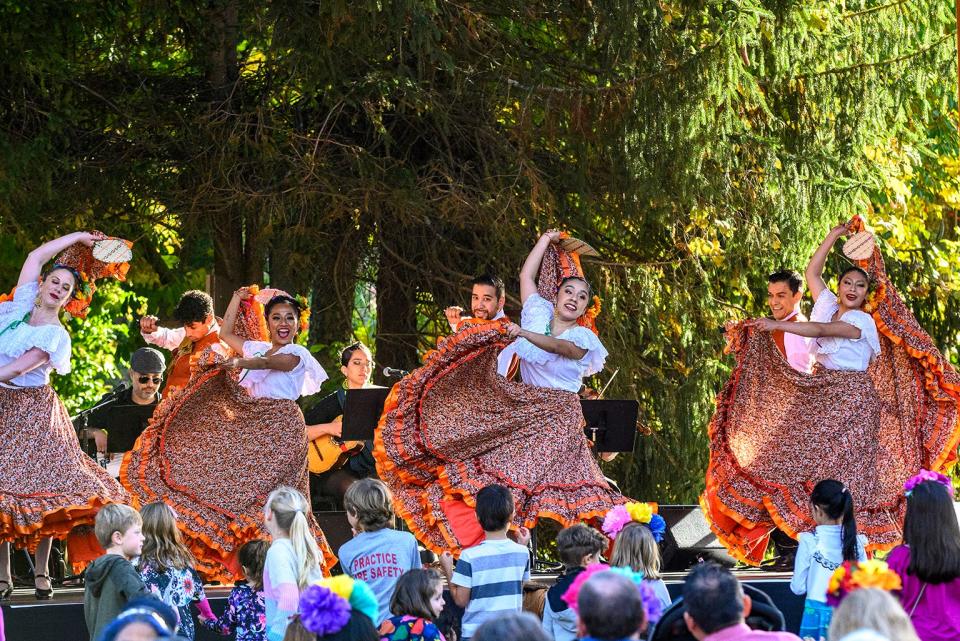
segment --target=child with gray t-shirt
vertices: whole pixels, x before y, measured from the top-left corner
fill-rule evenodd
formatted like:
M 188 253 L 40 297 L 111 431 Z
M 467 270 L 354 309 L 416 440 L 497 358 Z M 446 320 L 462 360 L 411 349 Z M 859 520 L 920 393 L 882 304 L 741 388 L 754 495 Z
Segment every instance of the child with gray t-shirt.
M 340 547 L 338 555 L 343 572 L 353 578 L 366 582 L 377 597 L 379 609 L 378 619 L 374 622 L 377 626 L 391 615 L 389 605 L 397 581 L 404 572 L 421 567 L 420 556 L 416 540 L 411 533 L 394 530 L 394 516 L 390 492 L 384 483 L 376 479 L 367 478 L 354 482 L 343 497 L 348 520 L 354 532 L 354 538 Z

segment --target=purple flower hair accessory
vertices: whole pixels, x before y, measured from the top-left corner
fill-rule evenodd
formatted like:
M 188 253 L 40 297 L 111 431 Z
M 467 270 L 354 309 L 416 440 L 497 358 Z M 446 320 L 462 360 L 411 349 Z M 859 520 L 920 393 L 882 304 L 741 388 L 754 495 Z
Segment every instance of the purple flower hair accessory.
M 609 538 L 614 539 L 616 536 L 626 525 L 632 521 L 632 518 L 624 505 L 617 505 L 606 513 L 602 526 L 602 530 Z
M 319 636 L 336 633 L 342 629 L 349 622 L 351 611 L 351 606 L 345 599 L 326 587 L 318 585 L 311 585 L 305 589 L 299 600 L 300 614 L 300 622 L 306 630 Z
M 943 485 L 948 491 L 952 498 L 954 494 L 954 490 L 952 482 L 950 478 L 940 473 L 929 470 L 921 470 L 920 472 L 906 481 L 904 487 L 906 496 L 910 496 L 915 487 L 921 483 L 926 482 L 934 482 Z

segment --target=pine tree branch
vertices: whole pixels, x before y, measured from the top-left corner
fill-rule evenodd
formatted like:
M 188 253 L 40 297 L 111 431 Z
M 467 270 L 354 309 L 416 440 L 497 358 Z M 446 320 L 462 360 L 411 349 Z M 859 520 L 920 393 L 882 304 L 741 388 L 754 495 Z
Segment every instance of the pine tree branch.
M 896 0 L 890 3 L 846 14 L 841 17 L 844 19 L 851 19 L 874 13 L 898 6 L 906 3 L 908 0 Z
M 957 34 L 956 29 L 926 46 L 907 54 L 889 59 L 871 62 L 864 62 L 842 67 L 833 68 L 818 72 L 798 75 L 793 79 L 808 79 L 838 73 L 846 73 L 846 72 L 899 63 L 922 55 L 939 46 L 948 40 L 952 41 Z

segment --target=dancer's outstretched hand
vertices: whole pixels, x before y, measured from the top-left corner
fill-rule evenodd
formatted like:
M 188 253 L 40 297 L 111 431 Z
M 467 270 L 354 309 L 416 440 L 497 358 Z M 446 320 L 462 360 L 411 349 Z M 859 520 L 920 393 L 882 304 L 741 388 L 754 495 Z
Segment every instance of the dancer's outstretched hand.
M 777 327 L 777 321 L 767 318 L 759 318 L 751 322 L 751 325 L 763 331 L 774 331 Z
M 158 327 L 158 317 L 149 315 L 141 318 L 140 321 L 140 331 L 146 334 L 151 334 L 157 331 Z
M 513 339 L 518 337 L 522 331 L 521 327 L 515 323 L 510 322 L 506 326 L 506 330 L 508 338 Z

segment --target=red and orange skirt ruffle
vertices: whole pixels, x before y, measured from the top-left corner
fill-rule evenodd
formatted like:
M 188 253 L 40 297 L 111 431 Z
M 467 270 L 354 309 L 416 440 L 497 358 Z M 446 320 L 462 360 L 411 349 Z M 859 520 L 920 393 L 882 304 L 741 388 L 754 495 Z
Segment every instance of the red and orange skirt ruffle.
M 888 549 L 900 542 L 905 505 L 903 482 L 923 468 L 946 472 L 955 465 L 960 429 L 958 422 L 960 378 L 913 317 L 888 280 L 878 250 L 871 259 L 859 263 L 874 278 L 874 292 L 868 304 L 880 332 L 881 354 L 865 372 L 832 371 L 818 366 L 810 376 L 793 370 L 777 349 L 770 335 L 739 324 L 728 330 L 728 350 L 737 358 L 733 373 L 717 398 L 717 410 L 709 426 L 710 458 L 701 506 L 714 532 L 734 557 L 752 565 L 762 561 L 772 529 L 779 528 L 793 537 L 816 526 L 810 514 L 809 495 L 815 483 L 828 477 L 843 482 L 853 495 L 859 531 L 869 537 L 868 549 Z M 851 232 L 864 227 L 858 218 L 851 223 Z
M 279 485 L 290 485 L 309 497 L 308 474 L 306 466 L 307 445 L 303 415 L 294 401 L 250 397 L 224 370 L 214 367 L 195 376 L 187 387 L 177 391 L 158 406 L 149 426 L 123 461 L 120 478 L 138 507 L 154 501 L 164 501 L 176 511 L 183 538 L 197 559 L 197 569 L 206 580 L 228 581 L 240 570 L 235 554 L 240 546 L 251 540 L 270 537 L 263 526 L 263 508 L 269 493 Z M 325 558 L 325 570 L 333 566 L 337 560 L 312 514 L 307 517 Z
M 0 433 L 3 443 L 0 454 L 0 541 L 12 542 L 15 547 L 34 550 L 41 539 L 49 537 L 66 539 L 75 527 L 92 525 L 99 508 L 108 503 L 129 501 L 126 492 L 112 477 L 81 449 L 67 412 L 60 399 L 50 386 L 15 389 L 0 387 Z M 95 543 L 93 557 L 102 552 Z M 88 562 L 91 558 L 71 560 Z
M 510 488 L 516 507 L 515 524 L 530 527 L 543 517 L 568 525 L 601 518 L 610 508 L 627 500 L 608 484 L 594 459 L 583 431 L 583 418 L 577 394 L 507 381 L 496 373 L 496 355 L 507 343 L 503 321 L 467 323 L 459 332 L 443 340 L 425 359 L 424 365 L 395 385 L 388 398 L 377 430 L 374 452 L 378 473 L 393 493 L 395 508 L 419 540 L 436 554 L 449 549 L 458 550 L 477 541 L 479 534 L 473 512 L 475 494 L 484 486 L 496 483 Z

